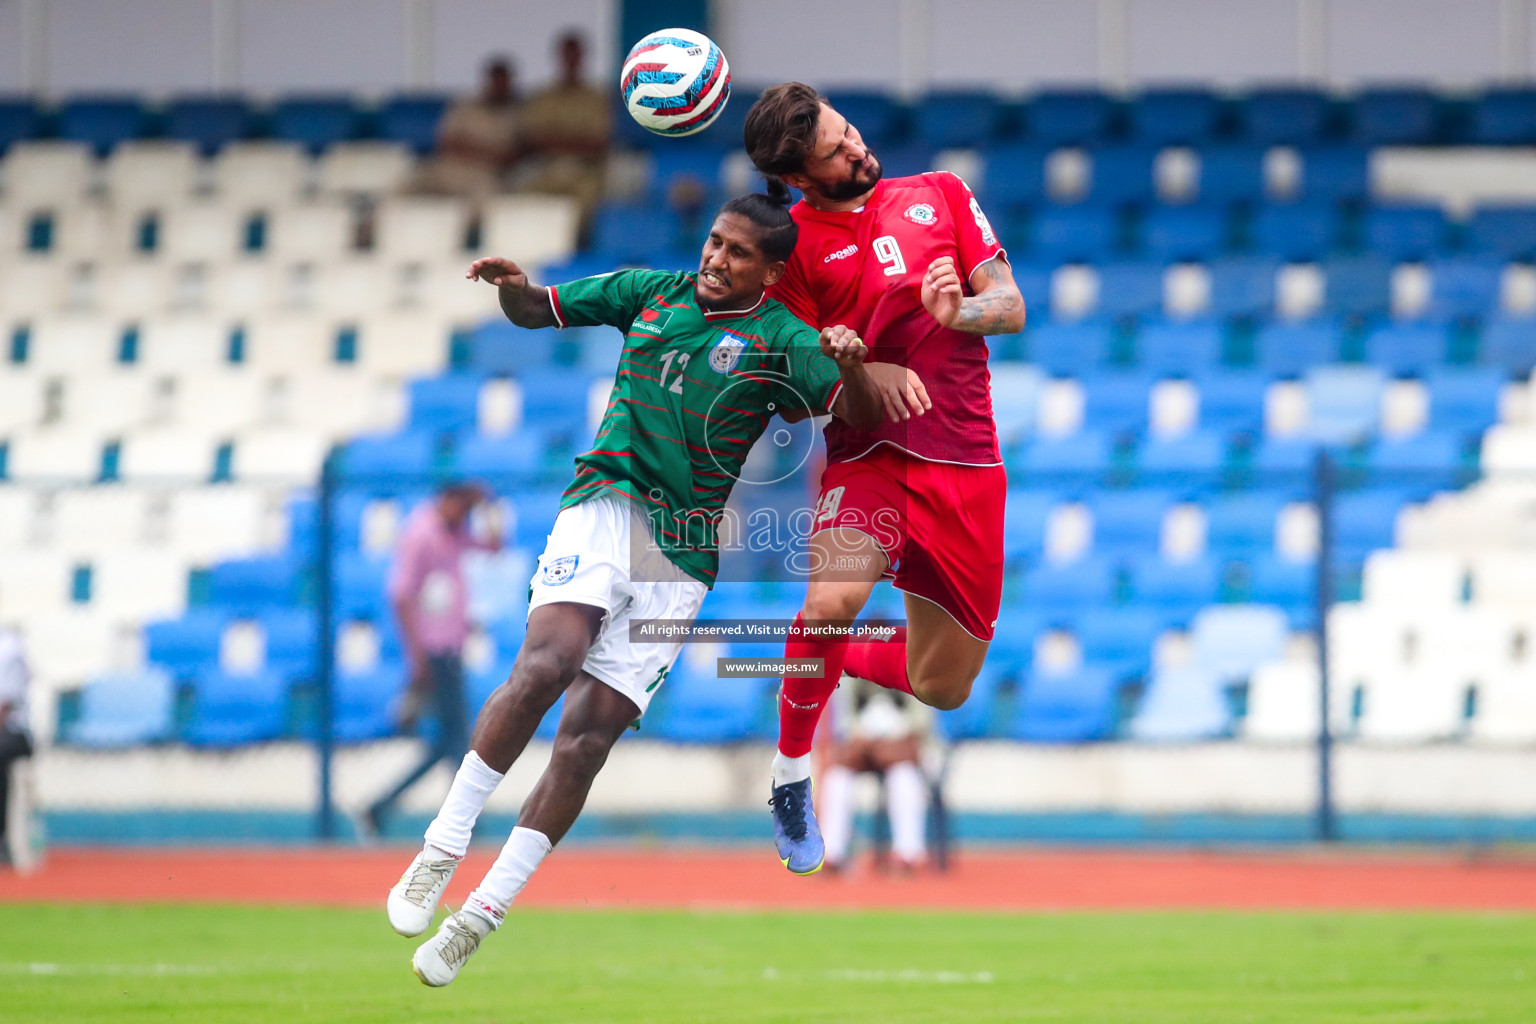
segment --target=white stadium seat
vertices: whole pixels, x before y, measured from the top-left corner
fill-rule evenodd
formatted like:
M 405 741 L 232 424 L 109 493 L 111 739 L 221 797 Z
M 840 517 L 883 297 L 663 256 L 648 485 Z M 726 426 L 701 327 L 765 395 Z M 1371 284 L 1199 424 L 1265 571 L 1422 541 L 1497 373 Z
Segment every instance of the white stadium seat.
M 320 469 L 331 443 L 330 439 L 320 432 L 296 427 L 269 427 L 242 433 L 234 442 L 233 469 L 235 479 L 247 483 L 269 483 L 282 482 L 309 483 L 318 478 Z
M 1400 608 L 1383 608 L 1352 602 L 1340 602 L 1330 609 L 1328 619 L 1328 650 L 1331 678 L 1342 683 L 1354 684 L 1376 673 L 1403 671 L 1417 663 L 1417 622 L 1412 614 Z
M 1460 604 L 1463 598 L 1467 573 L 1466 563 L 1453 552 L 1427 552 L 1398 549 L 1385 549 L 1373 552 L 1367 558 L 1364 568 L 1362 596 L 1364 602 L 1374 606 L 1396 605 L 1412 607 L 1432 606 L 1436 608 Z
M 44 377 L 14 366 L 8 366 L 0 375 L 0 434 L 7 434 L 17 430 L 30 428 L 38 423 L 44 408 Z
M 481 250 L 485 254 L 499 254 L 515 260 L 526 268 L 567 261 L 575 251 L 580 218 L 579 204 L 569 197 L 531 195 L 497 196 L 487 204 L 483 217 Z
M 1474 681 L 1469 675 L 1442 668 L 1438 670 L 1386 671 L 1375 674 L 1363 683 L 1364 693 L 1357 734 L 1363 739 L 1397 742 L 1420 742 L 1451 738 L 1464 734 L 1467 728 L 1466 695 Z
M 399 264 L 388 264 L 374 257 L 352 255 L 306 268 L 310 280 L 297 307 L 315 315 L 337 318 L 354 319 L 382 309 L 393 309 L 401 306 L 409 285 L 406 275 L 409 268 Z
M 199 165 L 196 149 L 191 143 L 170 140 L 128 141 L 116 147 L 105 163 L 106 194 L 114 207 L 125 212 L 172 209 L 189 201 L 196 185 Z
M 339 195 L 375 195 L 396 191 L 407 183 L 414 169 L 414 159 L 409 147 L 401 143 L 365 141 L 337 143 L 328 148 L 317 160 L 318 189 L 321 193 Z
M 187 567 L 163 551 L 131 549 L 102 554 L 92 563 L 93 573 L 91 607 L 116 619 L 141 620 L 178 615 L 185 610 L 188 586 Z
M 67 376 L 63 381 L 62 423 L 70 427 L 88 431 L 103 436 L 115 435 L 146 423 L 154 410 L 155 378 L 131 368 L 121 368 L 114 370 L 89 370 Z
M 164 313 L 175 305 L 177 268 L 160 261 L 135 259 L 99 265 L 96 271 L 93 307 L 104 315 L 125 319 L 136 319 Z
M 1472 724 L 1472 737 L 1482 741 L 1530 743 L 1536 740 L 1536 661 L 1519 668 L 1482 676 L 1478 681 L 1476 693 L 1476 711 Z
M 101 373 L 117 368 L 123 323 L 110 317 L 91 315 L 66 315 L 38 319 L 32 326 L 27 365 L 39 373 Z
M 0 621 L 15 621 L 25 616 L 51 613 L 62 609 L 70 599 L 74 561 L 55 551 L 35 549 L 8 553 L 0 562 Z
M 286 307 L 289 303 L 287 278 L 290 268 L 267 261 L 251 260 L 238 262 L 210 268 L 204 309 L 211 315 L 238 318 L 271 315 L 274 310 Z
M 388 377 L 413 377 L 441 372 L 447 366 L 450 334 L 449 323 L 434 313 L 396 313 L 391 315 L 370 317 L 359 324 L 357 361 L 360 368 L 371 374 Z
M 25 208 L 64 207 L 78 204 L 91 184 L 93 162 L 88 145 L 80 143 L 61 141 L 29 141 L 16 143 L 10 149 L 3 165 L 5 193 L 8 203 Z
M 0 308 L 9 317 L 19 318 L 57 314 L 65 307 L 75 270 L 72 266 L 60 260 L 40 259 L 25 259 L 4 265 L 0 270 Z
M 0 483 L 0 552 L 8 552 L 29 547 L 33 544 L 38 517 L 39 493 L 35 488 Z M 1 559 L 9 555 L 0 555 Z
M 1318 733 L 1320 702 L 1320 683 L 1317 666 L 1312 662 L 1287 660 L 1268 663 L 1256 669 L 1251 677 L 1247 697 L 1247 712 L 1242 722 L 1242 735 L 1248 739 L 1282 742 L 1311 741 Z M 1352 687 L 1330 679 L 1330 724 L 1335 733 L 1343 735 L 1351 730 L 1350 711 Z
M 122 442 L 119 473 L 123 480 L 146 482 L 163 481 L 169 483 L 208 480 L 214 469 L 216 443 L 214 435 L 177 426 L 151 428 L 130 434 Z
M 267 377 L 239 369 L 228 368 L 183 376 L 177 380 L 173 422 L 178 428 L 213 436 L 231 435 L 242 429 L 258 425 L 269 418 L 271 383 Z
M 421 267 L 415 297 L 421 306 L 459 323 L 474 323 L 490 318 L 503 319 L 504 315 L 499 305 L 497 289 L 482 282 L 468 280 L 464 274 L 476 253 L 468 253 L 461 257 Z
M 268 521 L 271 511 L 267 492 L 260 488 L 224 484 L 176 490 L 171 496 L 166 527 L 166 546 L 190 563 L 203 564 L 251 553 L 267 543 Z
M 52 549 L 76 557 L 89 557 L 142 545 L 146 540 L 151 495 L 143 489 L 121 484 L 62 489 L 54 499 L 52 520 Z
M 1481 555 L 1474 559 L 1472 567 L 1472 600 L 1481 605 L 1514 609 L 1536 609 L 1536 550 L 1506 550 Z
M 139 365 L 145 369 L 177 373 L 197 372 L 228 366 L 231 331 L 234 325 L 231 319 L 207 314 L 186 313 L 152 318 L 141 325 Z
M 1423 616 L 1416 632 L 1416 663 L 1428 669 L 1451 667 L 1478 675 L 1512 671 L 1526 656 L 1525 647 L 1531 626 L 1506 609 L 1469 604 L 1454 608 L 1435 609 Z
M 245 233 L 250 214 L 236 204 L 220 202 L 190 202 L 169 208 L 161 215 L 158 254 L 161 258 L 174 262 L 229 262 L 244 252 Z
M 9 444 L 8 465 L 9 476 L 16 481 L 42 482 L 59 481 L 87 482 L 98 478 L 102 467 L 103 438 L 96 433 L 65 428 L 46 428 L 14 437 Z
M 356 433 L 370 433 L 397 429 L 404 422 L 406 397 L 397 383 L 381 380 L 361 372 L 356 367 L 338 367 L 288 376 L 282 379 L 275 396 L 276 414 L 281 423 L 315 430 L 336 438 Z
M 268 257 L 278 261 L 323 263 L 341 258 L 352 252 L 355 215 L 350 207 L 342 203 L 323 201 L 314 203 L 292 204 L 274 208 L 268 215 L 266 250 Z
M 247 324 L 244 358 L 251 369 L 263 372 L 283 374 L 308 374 L 334 364 L 335 326 L 312 316 L 289 314 L 251 319 Z
M 380 203 L 376 213 L 375 253 L 387 261 L 398 262 L 431 263 L 465 255 L 464 244 L 469 216 L 469 206 L 465 200 L 445 197 L 402 196 L 388 198 Z
M 29 659 L 35 672 L 41 677 L 66 685 L 79 684 L 112 663 L 117 649 L 123 640 L 123 624 L 90 606 L 74 606 L 29 618 L 23 624 Z
M 213 180 L 215 192 L 224 202 L 242 209 L 267 209 L 295 202 L 306 186 L 310 168 L 309 160 L 298 145 L 281 142 L 239 142 L 223 146 L 213 163 Z

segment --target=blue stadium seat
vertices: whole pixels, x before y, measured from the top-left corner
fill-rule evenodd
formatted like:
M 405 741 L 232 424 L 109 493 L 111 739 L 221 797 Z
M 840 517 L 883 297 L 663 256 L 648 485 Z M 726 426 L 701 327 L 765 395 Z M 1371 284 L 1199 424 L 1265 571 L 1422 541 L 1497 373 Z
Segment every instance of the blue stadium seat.
M 1013 676 L 1028 670 L 1033 661 L 1035 643 L 1046 628 L 1046 618 L 1042 612 L 1033 607 L 1027 607 L 1021 603 L 1007 602 L 1000 608 L 993 641 L 986 663 L 995 665 L 1004 675 Z
M 1334 324 L 1324 321 L 1280 322 L 1265 325 L 1256 335 L 1255 342 L 1258 365 L 1268 374 L 1278 377 L 1296 377 L 1315 366 L 1336 362 L 1340 352 L 1340 337 L 1338 328 Z
M 1289 500 L 1285 491 L 1257 489 L 1239 493 L 1224 494 L 1211 500 L 1206 507 L 1207 528 L 1206 539 L 1207 548 L 1214 557 L 1225 559 L 1243 559 L 1255 554 L 1274 552 L 1278 516 Z
M 488 481 L 497 486 L 506 486 L 509 480 L 527 479 L 535 476 L 542 470 L 545 439 L 540 432 L 525 430 L 509 436 L 497 436 L 473 434 L 462 437 L 455 446 L 454 467 L 457 474 L 468 478 Z
M 1139 675 L 1151 664 L 1153 647 L 1164 626 L 1160 616 L 1148 608 L 1091 608 L 1075 618 L 1074 631 L 1082 651 L 1084 661 L 1090 663 L 1110 663 L 1131 666 Z
M 264 668 L 276 672 L 291 681 L 313 678 L 318 669 L 319 645 L 318 618 L 313 608 L 285 608 L 268 610 L 257 619 L 265 638 Z
M 1197 664 L 1172 668 L 1162 668 L 1154 672 L 1135 716 L 1129 724 L 1129 734 L 1137 740 L 1184 742 L 1218 737 L 1228 734 L 1231 728 L 1231 709 L 1226 697 L 1222 679 L 1211 669 Z
M 211 155 L 230 143 L 250 137 L 254 132 L 255 118 L 245 100 L 235 96 L 189 97 L 176 98 L 167 108 L 164 134 L 169 138 L 190 142 L 196 145 L 204 156 Z
M 1016 488 L 1010 488 L 1007 495 L 1004 513 L 1004 554 L 1007 559 L 1037 558 L 1043 550 L 1046 529 L 1051 516 L 1060 499 L 1057 492 Z
M 436 441 L 432 435 L 422 432 L 409 431 L 396 434 L 365 435 L 353 438 L 344 448 L 342 464 L 345 474 L 351 478 L 383 478 L 400 477 L 425 478 L 430 474 L 435 459 Z
M 1391 308 L 1392 286 L 1392 265 L 1373 254 L 1354 256 L 1338 256 L 1327 259 L 1322 266 L 1325 283 L 1325 304 L 1330 313 L 1347 316 L 1374 316 L 1386 314 Z
M 1510 260 L 1529 260 L 1536 256 L 1536 206 L 1511 206 L 1489 205 L 1478 208 L 1471 219 L 1468 230 L 1468 247 L 1474 251 L 1491 253 Z
M 1220 363 L 1222 351 L 1222 336 L 1220 328 L 1214 323 L 1205 321 L 1153 323 L 1143 328 L 1137 339 L 1139 362 L 1148 372 L 1161 377 L 1187 377 L 1216 366 Z
M 1133 561 L 1131 567 L 1131 587 L 1135 602 L 1154 611 L 1164 625 L 1183 625 L 1201 608 L 1217 601 L 1220 591 L 1220 566 L 1214 558 L 1205 557 L 1184 561 L 1168 561 L 1160 555 L 1152 554 Z
M 561 338 L 554 328 L 531 330 L 520 328 L 504 320 L 485 321 L 476 326 L 468 339 L 467 369 L 482 375 L 496 375 L 515 374 L 528 368 L 548 365 L 553 359 Z
M 1027 478 L 1041 477 L 1049 479 L 1065 477 L 1080 481 L 1081 477 L 1104 473 L 1110 468 L 1112 453 L 1112 446 L 1107 436 L 1099 431 L 1087 430 L 1063 437 L 1034 437 L 1020 447 L 1015 463 L 1009 465 L 1009 476 L 1013 477 L 1015 468 Z
M 826 95 L 827 102 L 846 118 L 860 133 L 864 140 L 872 146 L 881 146 L 895 141 L 905 129 L 906 114 L 900 105 L 885 92 L 848 90 L 833 90 Z
M 1504 145 L 1527 145 L 1536 143 L 1536 90 L 1525 88 L 1491 90 L 1485 93 L 1472 105 L 1471 141 L 1478 143 Z
M 1483 326 L 1478 354 L 1481 365 L 1496 367 L 1511 376 L 1527 377 L 1536 366 L 1536 321 L 1529 318 L 1502 317 L 1492 320 Z
M 1504 265 L 1500 260 L 1477 257 L 1453 257 L 1430 262 L 1428 266 L 1431 282 L 1431 295 L 1426 315 L 1432 319 L 1452 319 L 1460 317 L 1484 318 L 1499 309 Z
M 1027 108 L 1028 133 L 1035 142 L 1051 145 L 1060 145 L 1090 143 L 1102 139 L 1108 132 L 1113 111 L 1109 98 L 1101 92 L 1090 90 L 1063 90 L 1044 92 L 1036 96 Z
M 1149 403 L 1153 379 L 1149 374 L 1137 372 L 1104 374 L 1084 379 L 1084 426 L 1087 430 L 1109 432 L 1139 432 L 1146 429 L 1150 415 Z
M 137 98 L 113 96 L 75 98 L 63 104 L 59 113 L 59 134 L 62 138 L 89 144 L 100 155 L 104 155 L 123 142 L 140 138 L 145 134 L 148 121 L 146 112 Z
M 669 189 L 680 180 L 691 179 L 706 187 L 712 194 L 722 187 L 722 166 L 726 153 L 717 146 L 703 141 L 670 140 L 676 144 L 657 148 L 651 151 L 652 168 L 651 183 L 652 201 L 664 203 Z
M 1200 202 L 1208 204 L 1255 203 L 1263 199 L 1265 192 L 1264 152 L 1261 147 L 1249 145 L 1220 145 L 1203 148 L 1199 151 L 1200 169 L 1198 192 Z
M 996 422 L 1000 443 L 1006 446 L 1014 444 L 1034 433 L 1044 381 L 1043 375 L 1037 367 L 1017 364 L 994 363 L 991 369 L 991 380 L 993 415 Z
M 1313 368 L 1307 372 L 1304 379 L 1309 415 L 1307 435 L 1311 440 L 1332 444 L 1351 444 L 1376 433 L 1379 423 L 1382 392 L 1385 387 L 1385 375 L 1382 369 L 1374 366 L 1335 365 Z
M 1422 144 L 1432 141 L 1435 137 L 1438 102 L 1435 96 L 1426 89 L 1371 89 L 1363 92 L 1356 98 L 1354 106 L 1354 137 L 1362 143 L 1371 146 Z
M 926 146 L 915 143 L 883 147 L 876 153 L 882 162 L 884 177 L 888 178 L 919 175 L 931 172 L 934 167 L 936 156 L 935 152 Z
M 1392 547 L 1394 543 L 1396 518 L 1403 506 L 1409 502 L 1411 496 L 1405 489 L 1396 487 L 1382 487 L 1339 494 L 1334 502 L 1332 519 L 1334 550 L 1337 560 L 1347 564 L 1360 564 L 1371 551 Z
M 1074 206 L 1047 206 L 1038 210 L 1030 222 L 1030 250 L 1033 258 L 1045 262 L 1099 262 L 1116 248 L 1118 227 L 1115 212 L 1099 205 L 1078 205 Z
M 574 327 L 564 330 L 564 340 L 566 344 L 575 346 L 578 352 L 576 364 L 583 371 L 593 374 L 613 374 L 617 368 L 625 343 L 625 336 L 616 329 L 606 326 L 591 327 Z
M 1213 92 L 1202 89 L 1160 89 L 1146 91 L 1130 105 L 1130 125 L 1132 135 L 1142 142 L 1157 145 L 1197 145 L 1215 133 L 1220 113 L 1219 101 Z
M 1367 453 L 1367 466 L 1378 484 L 1396 486 L 1417 500 L 1424 500 L 1437 491 L 1454 488 L 1461 480 L 1465 471 L 1462 438 L 1454 434 L 1431 430 L 1408 436 L 1385 438 L 1377 442 Z
M 541 552 L 558 515 L 563 488 L 532 491 L 521 491 L 511 496 L 516 513 L 516 520 L 513 538 L 517 546 Z
M 930 92 L 914 104 L 913 125 L 917 138 L 932 149 L 983 148 L 998 134 L 1001 125 L 1003 109 L 994 92 L 980 90 L 941 90 Z
M 1320 138 L 1325 129 L 1328 112 L 1328 99 L 1323 93 L 1313 90 L 1294 88 L 1257 89 L 1249 94 L 1243 106 L 1243 118 L 1246 136 L 1259 145 L 1308 143 Z
M 450 101 L 449 97 L 443 95 L 416 94 L 394 96 L 385 102 L 378 114 L 378 135 L 384 140 L 407 144 L 419 155 L 426 155 L 433 151 L 436 145 L 437 128 Z
M 1290 204 L 1272 204 L 1261 207 L 1254 215 L 1251 228 L 1254 247 L 1259 254 L 1277 257 L 1289 261 L 1315 261 L 1327 253 L 1334 243 L 1337 235 L 1337 212 L 1331 204 L 1303 202 Z
M 1302 163 L 1301 194 L 1313 201 L 1362 200 L 1369 198 L 1369 155 L 1367 149 L 1351 146 L 1322 146 L 1303 150 L 1300 155 Z
M 1429 400 L 1428 424 L 1431 429 L 1458 434 L 1480 434 L 1498 422 L 1500 398 L 1505 379 L 1504 374 L 1496 368 L 1438 368 L 1427 373 L 1424 380 Z M 1536 348 L 1536 336 L 1531 347 Z
M 1210 369 L 1194 377 L 1199 397 L 1199 422 L 1201 429 L 1228 435 L 1236 433 L 1257 434 L 1263 430 L 1265 401 L 1269 377 L 1257 371 Z
M 1072 614 L 1089 608 L 1112 603 L 1115 583 L 1113 567 L 1106 558 L 1090 556 L 1071 563 L 1043 563 L 1029 570 L 1024 577 L 1025 600 L 1030 606 L 1047 610 L 1052 614 Z
M 521 387 L 523 399 L 523 421 L 525 426 L 561 428 L 585 434 L 589 391 L 593 378 L 577 370 L 554 368 L 532 368 L 519 373 L 517 379 Z
M 282 735 L 285 729 L 287 682 L 275 673 L 261 673 L 251 676 L 233 676 L 218 671 L 202 676 L 195 684 L 191 719 L 184 734 L 185 741 L 194 746 L 227 747 L 275 739 Z
M 1372 364 L 1395 376 L 1422 376 L 1431 369 L 1444 364 L 1448 357 L 1448 332 L 1443 325 L 1430 323 L 1384 325 L 1371 332 L 1366 339 L 1366 358 Z
M 8 99 L 0 99 L 0 155 L 4 154 L 12 144 L 36 138 L 42 129 L 42 116 L 33 102 L 29 99 Z
M 1131 145 L 1115 145 L 1096 149 L 1091 153 L 1092 169 L 1089 196 L 1095 202 L 1109 204 L 1150 201 L 1154 194 L 1153 168 L 1157 151 L 1149 146 Z
M 1050 309 L 1051 282 L 1054 266 L 1036 263 L 1016 262 L 1012 268 L 1014 279 L 1025 303 L 1027 325 L 1036 319 L 1044 320 Z M 992 342 L 993 352 L 997 351 L 997 342 Z
M 1174 495 L 1167 490 L 1137 488 L 1124 490 L 1101 490 L 1090 493 L 1085 500 L 1093 519 L 1093 549 L 1096 553 L 1113 555 L 1154 552 L 1159 549 L 1164 517 L 1175 503 Z
M 153 664 L 163 666 L 178 679 L 185 679 L 217 664 L 224 630 L 229 621 L 229 613 L 222 609 L 197 608 L 187 611 L 181 618 L 148 623 L 144 628 L 146 659 Z
M 341 551 L 336 556 L 333 587 L 334 612 L 339 619 L 362 619 L 378 622 L 388 614 L 386 589 L 389 567 L 386 559 L 355 551 Z
M 1276 277 L 1282 265 L 1279 260 L 1269 256 L 1260 256 L 1225 258 L 1212 261 L 1207 268 L 1210 276 L 1210 314 L 1217 317 L 1266 317 L 1273 311 L 1276 293 Z
M 737 741 L 753 738 L 759 714 L 765 703 L 765 695 L 772 682 L 765 679 L 717 678 L 713 659 L 706 668 L 689 665 L 690 652 L 686 648 L 664 683 L 664 712 L 654 724 L 647 722 L 656 737 L 684 743 L 717 743 Z
M 646 263 L 663 255 L 677 252 L 684 244 L 678 220 L 669 209 L 652 202 L 637 203 L 607 202 L 598 209 L 594 218 L 592 244 L 593 249 L 605 254 L 617 262 L 629 261 Z
M 1202 490 L 1215 487 L 1219 482 L 1219 475 L 1226 461 L 1226 447 L 1222 434 L 1210 429 L 1199 429 L 1171 437 L 1151 436 L 1142 443 L 1137 452 L 1137 465 L 1140 472 L 1149 482 L 1161 485 L 1176 483 L 1188 490 Z
M 1024 678 L 1017 711 L 1007 730 L 1009 738 L 1037 742 L 1084 742 L 1110 738 L 1115 726 L 1118 679 L 1110 669 L 1100 666 L 1085 666 L 1061 676 L 1036 669 Z
M 1273 490 L 1283 490 L 1295 496 L 1310 494 L 1312 476 L 1318 445 L 1311 437 L 1277 437 L 1265 436 L 1251 452 L 1251 465 L 1258 478 L 1257 485 Z
M 1213 205 L 1200 204 L 1183 206 L 1158 206 L 1148 211 L 1142 222 L 1142 248 L 1150 258 L 1166 262 L 1206 261 L 1221 253 L 1228 245 L 1227 211 Z
M 1287 620 L 1278 609 L 1258 604 L 1211 606 L 1196 616 L 1191 629 L 1192 663 L 1212 670 L 1224 683 L 1245 680 L 1259 665 L 1278 659 L 1283 653 L 1288 639 Z
M 1098 315 L 1111 318 L 1124 316 L 1145 317 L 1159 312 L 1163 304 L 1163 266 L 1152 262 L 1117 262 L 1103 263 L 1097 269 L 1099 282 L 1097 308 Z
M 154 667 L 134 672 L 113 673 L 93 679 L 80 691 L 79 717 L 70 724 L 63 737 L 65 742 L 96 747 L 118 747 L 163 741 L 171 738 L 175 723 L 175 685 L 169 673 Z
M 358 138 L 362 132 L 362 116 L 350 96 L 317 96 L 293 96 L 275 104 L 270 114 L 270 129 L 273 139 L 300 144 L 315 154 L 333 144 Z
M 298 597 L 299 566 L 287 553 L 276 555 L 263 555 L 217 563 L 208 571 L 209 603 L 240 615 L 256 615 L 272 609 L 289 605 Z
M 1424 204 L 1375 205 L 1366 215 L 1364 240 L 1367 250 L 1376 256 L 1392 262 L 1419 261 L 1438 253 L 1445 245 L 1446 220 L 1440 206 Z
M 939 712 L 936 718 L 936 727 L 946 739 L 954 742 L 985 737 L 990 734 L 993 714 L 998 692 L 1010 675 L 1010 671 L 998 663 L 994 657 L 989 656 L 972 685 L 969 698 L 958 708 Z
M 1247 598 L 1254 603 L 1271 606 L 1282 611 L 1291 629 L 1311 629 L 1316 619 L 1315 601 L 1317 580 L 1315 560 L 1297 561 L 1282 557 L 1272 551 L 1253 555 L 1247 562 L 1248 578 Z
M 478 418 L 478 403 L 482 379 L 477 375 L 459 373 L 412 380 L 408 384 L 409 410 L 408 429 L 426 434 L 456 433 L 475 429 Z
M 1109 361 L 1111 342 L 1111 328 L 1105 323 L 1094 321 L 1070 323 L 1046 321 L 1039 326 L 1031 328 L 1025 336 L 1030 360 L 1040 365 L 1046 372 L 1058 376 L 1080 377 L 1096 371 Z
M 1040 202 L 1046 195 L 1045 165 L 1049 150 L 1041 146 L 1024 143 L 1015 143 L 991 147 L 983 153 L 983 197 L 990 210 L 1001 214 L 1015 206 Z
M 408 672 L 401 663 L 385 662 L 370 670 L 358 673 L 338 672 L 333 679 L 333 734 L 336 741 L 343 743 L 359 743 L 391 736 L 396 732 L 394 717 L 391 713 L 391 704 L 404 688 Z

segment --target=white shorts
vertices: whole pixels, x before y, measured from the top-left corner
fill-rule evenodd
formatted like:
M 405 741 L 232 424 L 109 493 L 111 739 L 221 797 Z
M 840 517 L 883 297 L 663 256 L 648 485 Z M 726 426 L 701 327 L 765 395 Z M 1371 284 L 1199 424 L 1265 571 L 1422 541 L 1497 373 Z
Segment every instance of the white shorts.
M 545 604 L 565 602 L 596 606 L 607 613 L 582 669 L 632 700 L 642 714 L 681 650 L 680 642 L 640 643 L 629 640 L 630 621 L 649 619 L 695 620 L 707 593 L 706 586 L 677 567 L 650 542 L 652 526 L 633 502 L 618 496 L 598 496 L 559 512 L 532 582 L 529 612 Z

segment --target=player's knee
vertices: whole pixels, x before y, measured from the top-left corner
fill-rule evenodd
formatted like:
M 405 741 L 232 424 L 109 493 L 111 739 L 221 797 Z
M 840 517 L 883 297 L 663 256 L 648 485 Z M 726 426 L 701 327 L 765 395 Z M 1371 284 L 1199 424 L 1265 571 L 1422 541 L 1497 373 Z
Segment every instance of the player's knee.
M 964 704 L 970 694 L 974 673 L 959 675 L 949 672 L 931 672 L 909 675 L 913 693 L 923 703 L 938 710 L 953 710 Z
M 553 761 L 569 772 L 587 777 L 595 776 L 605 762 L 613 742 L 603 730 L 596 728 L 558 732 L 551 757 Z
M 849 588 L 813 588 L 808 591 L 802 613 L 804 618 L 811 621 L 845 624 L 852 622 L 861 611 L 867 595 L 860 590 Z
M 507 684 L 514 692 L 525 693 L 539 697 L 548 697 L 551 702 L 563 692 L 573 679 L 580 666 L 580 660 L 571 652 L 563 650 L 555 645 L 543 645 L 535 647 L 525 647 L 519 654 Z

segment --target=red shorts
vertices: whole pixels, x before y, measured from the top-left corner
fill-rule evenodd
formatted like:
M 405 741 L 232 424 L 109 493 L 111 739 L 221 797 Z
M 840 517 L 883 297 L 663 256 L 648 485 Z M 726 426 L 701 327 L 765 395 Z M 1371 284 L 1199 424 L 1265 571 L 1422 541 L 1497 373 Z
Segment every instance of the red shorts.
M 891 561 L 885 574 L 898 589 L 931 601 L 947 611 L 967 632 L 981 640 L 992 640 L 1001 600 L 1004 562 L 1003 539 L 1006 478 L 1003 466 L 958 465 L 926 461 L 888 445 L 881 445 L 858 460 L 828 464 L 824 472 L 812 532 L 839 527 L 857 529 L 874 537 Z

